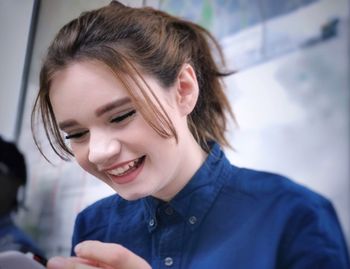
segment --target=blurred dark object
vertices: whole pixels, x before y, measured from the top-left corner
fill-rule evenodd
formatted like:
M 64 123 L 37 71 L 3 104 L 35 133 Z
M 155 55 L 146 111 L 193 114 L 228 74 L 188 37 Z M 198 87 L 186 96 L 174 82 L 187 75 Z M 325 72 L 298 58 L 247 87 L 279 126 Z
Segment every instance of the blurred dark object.
M 0 174 L 5 175 L 11 175 L 15 177 L 21 184 L 21 185 L 25 185 L 27 180 L 25 160 L 23 154 L 19 151 L 17 147 L 14 143 L 5 141 L 0 136 Z
M 0 252 L 12 250 L 19 251 L 25 253 L 29 252 L 42 257 L 44 256 L 43 252 L 37 247 L 35 242 L 21 229 L 16 224 L 13 219 L 13 215 L 24 202 L 24 192 L 23 188 L 27 181 L 26 165 L 24 155 L 22 154 L 14 143 L 5 141 L 0 136 Z

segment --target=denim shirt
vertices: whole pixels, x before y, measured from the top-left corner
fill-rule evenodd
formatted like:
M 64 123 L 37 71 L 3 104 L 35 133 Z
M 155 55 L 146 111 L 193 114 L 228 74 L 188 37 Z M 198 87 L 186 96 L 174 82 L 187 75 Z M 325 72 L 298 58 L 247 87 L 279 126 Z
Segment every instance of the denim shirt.
M 214 144 L 208 158 L 185 187 L 169 202 L 164 202 L 152 197 L 148 197 L 133 201 L 127 201 L 116 195 L 110 196 L 95 203 L 84 210 L 77 217 L 72 240 L 73 246 L 84 240 L 97 240 L 118 243 L 139 255 L 149 262 L 153 269 L 164 268 L 201 269 L 205 268 L 216 269 L 271 269 L 350 268 L 349 258 L 345 241 L 334 208 L 327 199 L 280 175 L 236 167 L 231 165 L 218 145 Z

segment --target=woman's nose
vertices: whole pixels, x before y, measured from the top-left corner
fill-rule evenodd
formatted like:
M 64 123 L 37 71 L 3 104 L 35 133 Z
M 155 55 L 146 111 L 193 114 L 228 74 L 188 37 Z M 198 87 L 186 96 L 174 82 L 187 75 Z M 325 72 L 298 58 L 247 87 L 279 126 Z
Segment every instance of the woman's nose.
M 120 142 L 117 138 L 113 137 L 111 137 L 107 134 L 91 134 L 90 132 L 89 151 L 89 156 L 88 154 L 89 161 L 95 164 L 103 164 L 105 163 L 114 156 L 118 154 L 119 154 L 120 150 L 121 147 Z

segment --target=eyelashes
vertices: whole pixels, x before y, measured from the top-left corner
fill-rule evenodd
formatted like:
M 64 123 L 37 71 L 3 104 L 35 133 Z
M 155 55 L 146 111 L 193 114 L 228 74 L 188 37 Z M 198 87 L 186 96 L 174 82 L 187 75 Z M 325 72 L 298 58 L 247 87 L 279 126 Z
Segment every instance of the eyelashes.
M 132 110 L 130 111 L 125 113 L 119 116 L 112 119 L 111 122 L 120 123 L 132 116 L 136 113 L 136 110 Z
M 122 124 L 127 123 L 129 119 L 133 119 L 131 118 L 136 114 L 136 110 L 131 110 L 129 111 L 111 119 L 110 122 L 111 123 Z M 68 134 L 65 137 L 66 140 L 70 140 L 71 139 L 75 140 L 79 140 L 83 138 L 89 131 L 87 130 L 85 131 L 84 131 Z
M 85 132 L 82 132 L 71 134 L 65 136 L 65 139 L 69 140 L 70 139 L 76 139 L 80 138 L 86 134 L 87 133 L 89 132 L 87 131 L 83 131 Z

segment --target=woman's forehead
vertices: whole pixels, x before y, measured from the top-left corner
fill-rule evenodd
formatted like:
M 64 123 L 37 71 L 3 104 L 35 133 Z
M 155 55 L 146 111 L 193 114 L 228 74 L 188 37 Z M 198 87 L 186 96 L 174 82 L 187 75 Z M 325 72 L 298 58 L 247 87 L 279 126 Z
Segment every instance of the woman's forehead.
M 106 94 L 112 94 L 118 96 L 129 96 L 133 101 L 140 99 L 149 98 L 154 99 L 150 96 L 155 95 L 161 98 L 167 92 L 154 77 L 139 72 L 131 74 L 127 74 L 123 71 L 112 69 L 111 67 L 104 63 L 96 61 L 78 61 L 68 65 L 63 69 L 58 71 L 52 79 L 49 95 L 50 99 L 61 100 L 58 102 L 62 102 L 67 99 L 76 99 L 77 103 L 79 100 L 79 96 L 83 96 L 87 94 L 93 93 L 100 96 Z

